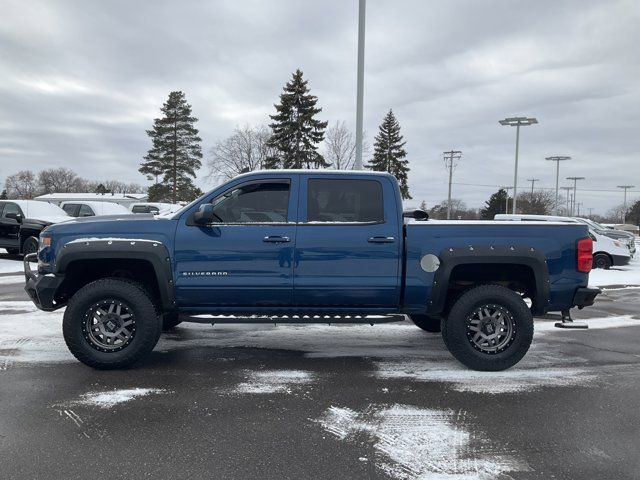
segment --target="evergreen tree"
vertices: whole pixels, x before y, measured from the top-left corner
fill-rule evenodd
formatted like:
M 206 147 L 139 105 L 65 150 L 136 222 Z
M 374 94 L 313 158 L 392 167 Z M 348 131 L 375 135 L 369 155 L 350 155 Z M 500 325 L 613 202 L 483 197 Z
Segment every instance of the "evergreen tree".
M 269 169 L 282 168 L 316 168 L 329 166 L 322 155 L 317 152 L 318 145 L 324 138 L 324 132 L 327 126 L 327 122 L 323 122 L 314 117 L 323 110 L 316 106 L 317 97 L 310 94 L 307 85 L 307 81 L 303 79 L 303 72 L 298 68 L 286 85 L 283 92 L 280 96 L 280 104 L 274 105 L 276 109 L 276 114 L 269 117 L 274 121 L 270 125 L 273 133 L 268 144 L 274 149 L 274 153 L 266 158 L 264 167 Z
M 508 193 L 505 189 L 501 189 L 496 192 L 492 194 L 488 201 L 485 202 L 485 208 L 480 210 L 481 219 L 488 220 L 492 220 L 496 214 L 505 213 L 507 212 L 505 211 Z
M 375 138 L 373 158 L 368 163 L 367 168 L 376 171 L 381 171 L 390 173 L 395 176 L 398 181 L 403 199 L 411 199 L 407 183 L 408 172 L 409 172 L 408 162 L 405 158 L 407 154 L 403 147 L 406 143 L 400 133 L 400 126 L 392 110 L 390 109 L 379 128 L 379 131 Z
M 627 211 L 625 216 L 626 222 L 632 224 L 636 225 L 640 225 L 640 200 L 636 200 L 633 204 Z
M 186 101 L 184 93 L 180 91 L 172 91 L 161 109 L 162 117 L 155 119 L 153 129 L 146 132 L 152 140 L 152 147 L 144 158 L 139 171 L 146 175 L 158 177 L 162 175 L 164 184 L 170 186 L 172 203 L 176 203 L 179 200 L 187 201 L 194 198 L 193 193 L 197 189 L 193 184 L 192 178 L 196 176 L 195 171 L 200 168 L 202 155 L 200 143 L 201 139 L 195 126 L 197 119 L 191 115 L 191 106 Z

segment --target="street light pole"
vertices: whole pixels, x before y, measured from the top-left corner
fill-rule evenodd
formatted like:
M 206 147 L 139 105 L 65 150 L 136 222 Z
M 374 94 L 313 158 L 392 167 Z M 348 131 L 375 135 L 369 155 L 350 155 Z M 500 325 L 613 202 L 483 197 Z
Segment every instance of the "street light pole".
M 577 195 L 577 181 L 579 180 L 583 180 L 586 178 L 584 177 L 566 177 L 566 179 L 571 180 L 573 180 L 574 183 L 573 188 L 573 197 L 571 207 L 571 215 L 569 216 L 573 216 L 575 212 L 576 199 Z
M 623 212 L 622 223 L 625 224 L 626 222 L 627 201 L 627 190 L 636 187 L 633 185 L 620 185 L 616 186 L 624 190 L 624 208 Z
M 362 157 L 363 131 L 363 94 L 364 72 L 364 59 L 365 37 L 365 20 L 366 0 L 359 0 L 358 42 L 357 78 L 357 99 L 356 122 L 356 155 L 354 167 L 355 170 L 362 170 L 363 166 Z
M 549 161 L 553 161 L 556 162 L 556 177 L 555 198 L 555 202 L 554 211 L 555 215 L 558 215 L 558 211 L 559 207 L 558 203 L 559 201 L 559 165 L 561 161 L 569 160 L 572 158 L 568 156 L 552 156 L 544 158 Z
M 451 204 L 452 182 L 452 177 L 453 171 L 455 167 L 454 160 L 459 160 L 461 156 L 461 151 L 454 151 L 453 150 L 449 151 L 443 152 L 444 156 L 445 165 L 449 173 L 448 191 L 447 214 L 447 220 L 449 220 L 451 215 Z
M 517 181 L 518 169 L 519 144 L 520 126 L 527 126 L 538 123 L 537 118 L 519 117 L 511 117 L 498 121 L 503 126 L 516 126 L 516 139 L 515 158 L 514 181 L 513 187 L 514 191 L 512 213 L 516 214 Z

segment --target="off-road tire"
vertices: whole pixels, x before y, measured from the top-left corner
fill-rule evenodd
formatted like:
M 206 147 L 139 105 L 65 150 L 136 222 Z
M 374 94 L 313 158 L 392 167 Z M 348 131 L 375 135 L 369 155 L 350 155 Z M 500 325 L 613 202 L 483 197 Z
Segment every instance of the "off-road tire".
M 158 340 L 162 326 L 162 321 L 151 298 L 141 285 L 128 279 L 112 278 L 103 278 L 86 285 L 76 292 L 69 301 L 63 319 L 63 334 L 67 345 L 72 354 L 83 363 L 93 368 L 100 369 L 114 369 L 125 368 L 147 357 L 155 346 Z M 129 342 L 118 351 L 100 351 L 88 338 L 85 321 L 94 305 L 106 300 L 113 300 L 122 302 L 130 308 L 135 318 L 135 329 Z
M 608 269 L 612 266 L 612 262 L 610 256 L 605 253 L 597 253 L 593 258 L 593 268 Z
M 413 314 L 408 316 L 414 324 L 421 329 L 428 332 L 437 333 L 441 331 L 441 318 L 427 315 Z
M 518 363 L 525 355 L 531 345 L 534 330 L 532 313 L 519 294 L 502 286 L 496 285 L 483 285 L 471 289 L 462 294 L 452 307 L 447 318 L 442 320 L 442 336 L 448 349 L 456 359 L 469 368 L 481 371 L 499 371 L 507 369 Z M 492 352 L 483 351 L 471 340 L 474 335 L 472 322 L 474 318 L 474 313 L 485 306 L 502 311 L 506 322 L 511 324 L 510 334 L 503 349 Z
M 35 253 L 38 251 L 39 241 L 37 237 L 31 236 L 33 237 L 29 237 L 23 242 L 22 247 L 22 254 L 25 255 L 33 253 Z
M 163 314 L 163 330 L 170 330 L 174 328 L 181 323 L 182 323 L 177 312 L 171 312 Z

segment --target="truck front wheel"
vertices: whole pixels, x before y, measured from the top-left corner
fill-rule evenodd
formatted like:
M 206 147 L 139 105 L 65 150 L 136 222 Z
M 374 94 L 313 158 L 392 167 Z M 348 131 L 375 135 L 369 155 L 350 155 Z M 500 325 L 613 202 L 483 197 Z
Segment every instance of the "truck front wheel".
M 498 285 L 483 285 L 471 289 L 460 296 L 451 309 L 447 319 L 442 322 L 442 333 L 446 346 L 455 358 L 471 369 L 483 371 L 499 371 L 507 369 L 516 364 L 522 359 L 530 347 L 533 337 L 533 319 L 531 311 L 517 293 Z
M 409 315 L 409 317 L 414 324 L 421 329 L 425 331 L 430 332 L 436 333 L 441 331 L 441 319 L 438 317 L 433 317 L 426 315 L 417 314 Z
M 80 289 L 69 301 L 63 319 L 63 334 L 68 348 L 77 359 L 89 366 L 99 369 L 114 369 L 127 367 L 149 355 L 158 340 L 162 326 L 162 321 L 156 310 L 155 305 L 141 285 L 131 281 L 114 278 L 105 278 L 93 282 Z

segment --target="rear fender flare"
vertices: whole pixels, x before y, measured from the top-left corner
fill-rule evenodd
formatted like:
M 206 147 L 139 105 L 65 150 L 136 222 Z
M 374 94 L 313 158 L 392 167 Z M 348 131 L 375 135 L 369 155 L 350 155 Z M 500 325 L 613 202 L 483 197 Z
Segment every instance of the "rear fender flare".
M 543 252 L 532 247 L 510 246 L 471 246 L 465 247 L 448 248 L 440 252 L 439 257 L 441 264 L 434 276 L 431 298 L 428 304 L 427 314 L 440 314 L 444 311 L 449 285 L 449 281 L 454 268 L 460 265 L 477 264 L 488 264 L 523 265 L 531 268 L 535 277 L 534 282 L 536 289 L 535 298 L 532 298 L 533 304 L 532 312 L 536 315 L 545 314 L 549 300 L 550 284 L 546 258 Z

